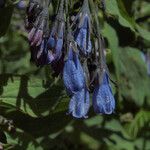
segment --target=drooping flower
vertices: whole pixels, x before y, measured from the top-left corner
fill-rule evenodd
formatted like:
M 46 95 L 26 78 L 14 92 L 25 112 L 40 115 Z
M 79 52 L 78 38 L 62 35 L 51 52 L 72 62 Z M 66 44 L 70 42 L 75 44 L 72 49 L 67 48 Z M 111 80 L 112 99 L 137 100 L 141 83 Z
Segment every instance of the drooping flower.
M 89 18 L 87 14 L 86 14 L 83 19 L 83 23 L 79 26 L 78 27 L 75 34 L 75 40 L 80 48 L 82 54 L 86 56 L 89 54 L 90 54 L 92 47 L 90 36 L 89 23 L 90 25 L 89 20 Z
M 45 39 L 41 42 L 40 46 L 36 47 L 38 46 L 31 46 L 31 60 L 36 63 L 37 66 L 41 66 L 49 64 L 54 60 L 54 57 L 50 51 L 48 51 L 47 46 L 47 40 Z
M 69 104 L 69 112 L 67 112 L 73 116 L 73 117 L 78 118 L 87 118 L 87 114 L 89 110 L 90 104 L 90 98 L 88 90 L 85 88 L 83 88 L 83 89 L 75 93 L 72 97 Z
M 70 44 L 69 55 L 68 53 L 68 58 L 65 63 L 63 73 L 63 79 L 65 87 L 69 95 L 72 95 L 78 91 L 82 90 L 84 87 L 85 86 L 84 73 L 81 65 L 77 54 L 74 52 L 73 51 L 71 46 Z
M 78 25 L 75 32 L 74 37 L 75 35 L 75 40 L 77 43 L 79 47 L 80 51 L 82 55 L 86 56 L 91 53 L 92 46 L 90 36 L 91 32 L 90 34 L 91 31 L 90 30 L 91 26 L 90 28 L 91 24 L 90 26 L 91 23 L 90 22 L 89 9 L 88 2 L 86 1 L 84 1 L 82 10 L 81 11 L 79 15 L 78 17 L 77 15 L 77 21 Z
M 115 101 L 111 88 L 109 81 L 109 78 L 107 73 L 105 72 L 103 76 L 103 79 L 101 84 L 96 86 L 93 94 L 93 103 L 94 111 L 99 114 L 112 114 L 114 112 L 115 106 Z

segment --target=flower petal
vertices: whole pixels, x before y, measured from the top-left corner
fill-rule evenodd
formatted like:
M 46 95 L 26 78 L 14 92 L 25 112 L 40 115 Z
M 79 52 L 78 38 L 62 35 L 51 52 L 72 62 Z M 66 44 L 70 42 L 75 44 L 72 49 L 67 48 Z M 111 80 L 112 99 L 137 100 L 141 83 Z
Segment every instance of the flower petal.
M 76 55 L 73 51 L 73 59 L 69 59 L 68 57 L 68 59 L 65 63 L 63 72 L 63 76 L 64 84 L 69 95 L 71 95 L 76 92 L 81 90 L 84 86 L 85 83 L 84 78 L 84 73 L 82 67 L 78 58 L 77 53 Z
M 89 92 L 83 88 L 81 91 L 79 91 L 73 95 L 70 101 L 69 106 L 69 114 L 72 114 L 73 117 L 78 118 L 87 118 L 87 116 L 86 116 L 89 110 L 90 104 L 90 99 Z
M 109 84 L 108 76 L 105 72 L 102 84 L 96 87 L 93 94 L 93 106 L 96 113 L 108 114 L 112 114 L 115 108 L 115 101 L 111 88 Z

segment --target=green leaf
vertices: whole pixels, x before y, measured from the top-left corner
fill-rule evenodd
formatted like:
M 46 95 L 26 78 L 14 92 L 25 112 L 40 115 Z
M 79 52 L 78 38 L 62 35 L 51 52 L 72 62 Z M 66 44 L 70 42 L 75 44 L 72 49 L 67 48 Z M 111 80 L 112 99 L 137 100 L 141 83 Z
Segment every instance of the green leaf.
M 120 54 L 119 52 L 120 58 L 120 63 L 119 61 L 120 67 L 120 78 L 122 82 L 120 84 L 121 94 L 129 100 L 133 100 L 138 106 L 142 106 L 147 95 L 149 98 L 149 87 L 150 81 L 147 74 L 146 66 L 142 58 L 142 53 L 137 49 L 129 47 L 125 47 L 127 48 L 120 48 Z
M 42 147 L 40 145 L 40 143 L 39 143 L 35 140 L 33 136 L 19 129 L 18 129 L 14 132 L 16 133 L 10 134 L 6 133 L 7 141 L 9 144 L 10 145 L 6 145 L 5 148 L 6 149 L 12 149 L 19 150 L 20 148 L 25 149 L 29 149 L 33 150 L 37 149 L 38 150 L 42 150 Z
M 109 47 L 111 49 L 112 53 L 113 62 L 115 66 L 116 75 L 119 80 L 119 52 L 118 52 L 119 50 L 118 45 L 119 43 L 117 35 L 115 29 L 111 26 L 109 24 L 105 23 L 104 26 L 103 32 L 102 32 L 104 36 L 105 37 L 106 37 L 108 41 Z
M 134 22 L 128 15 L 124 10 L 123 12 L 124 8 L 124 7 L 122 3 L 116 0 L 106 0 L 106 13 L 107 11 L 108 15 L 112 15 L 116 18 L 117 18 L 120 24 L 125 27 L 129 28 L 133 31 L 135 31 L 135 24 Z
M 149 42 L 150 42 L 150 32 L 143 28 L 138 25 L 137 24 L 137 29 L 141 37 Z
M 127 126 L 127 130 L 128 132 L 132 137 L 136 138 L 138 134 L 146 124 L 150 122 L 150 111 L 142 110 L 140 110 L 136 115 L 133 121 Z
M 62 88 L 61 84 L 57 85 L 54 85 L 48 89 L 43 88 L 43 83 L 41 79 L 35 78 L 27 78 L 29 77 L 23 75 L 21 76 L 1 75 L 0 78 L 3 79 L 4 83 L 2 81 L 2 93 L 0 99 L 0 104 L 4 106 L 11 107 L 16 109 L 23 113 L 27 114 L 33 117 L 43 116 L 48 115 L 50 111 L 54 112 L 65 111 L 67 107 L 66 103 L 65 106 L 63 105 L 57 109 L 56 108 L 58 105 L 60 100 L 65 102 L 66 97 L 66 93 L 65 93 L 63 88 Z

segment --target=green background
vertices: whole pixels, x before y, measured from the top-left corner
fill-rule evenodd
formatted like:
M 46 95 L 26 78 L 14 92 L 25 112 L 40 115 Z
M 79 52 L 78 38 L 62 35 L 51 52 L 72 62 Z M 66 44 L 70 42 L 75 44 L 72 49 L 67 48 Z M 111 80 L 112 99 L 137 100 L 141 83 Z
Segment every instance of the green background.
M 27 37 L 27 33 L 24 28 L 25 11 L 16 8 L 17 1 L 6 0 L 7 6 L 0 10 L 0 118 L 4 117 L 13 121 L 16 131 L 11 133 L 5 124 L 0 123 L 0 140 L 5 150 L 52 150 L 50 149 L 76 150 L 80 149 L 87 150 L 150 150 L 150 78 L 147 74 L 146 64 L 141 56 L 141 50 L 146 52 L 150 50 L 150 3 L 146 0 L 106 0 L 106 19 L 104 19 L 103 13 L 99 10 L 97 14 L 101 25 L 101 31 L 106 40 L 107 56 L 107 62 L 111 74 L 111 78 L 117 83 L 118 86 L 112 85 L 116 101 L 116 112 L 112 115 L 108 116 L 104 115 L 96 115 L 93 111 L 92 105 L 89 114 L 89 118 L 84 120 L 78 120 L 66 115 L 68 108 L 69 99 L 64 89 L 62 81 L 60 77 L 53 79 L 50 66 L 39 68 L 30 62 L 30 52 Z M 50 14 L 52 15 L 56 7 L 56 2 L 54 1 L 50 8 Z M 78 4 L 78 0 L 74 0 L 70 5 Z M 73 7 L 70 11 L 76 12 L 78 9 Z M 99 4 L 99 0 L 96 0 L 95 3 Z

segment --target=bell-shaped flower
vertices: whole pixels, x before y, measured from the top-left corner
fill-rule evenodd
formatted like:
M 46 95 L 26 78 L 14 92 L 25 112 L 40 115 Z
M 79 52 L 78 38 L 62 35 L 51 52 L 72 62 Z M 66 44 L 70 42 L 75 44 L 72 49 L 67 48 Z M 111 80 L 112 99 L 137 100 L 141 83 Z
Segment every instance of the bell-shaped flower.
M 79 91 L 84 88 L 85 82 L 84 77 L 84 73 L 78 57 L 77 53 L 76 53 L 73 51 L 71 45 L 70 48 L 67 60 L 65 62 L 63 73 L 63 79 L 65 87 L 69 95 L 73 95 L 72 94 L 77 92 L 78 91 Z
M 90 104 L 90 98 L 89 93 L 87 89 L 83 88 L 83 89 L 75 93 L 72 97 L 69 104 L 69 110 L 68 114 L 71 114 L 73 117 L 78 118 L 87 118 L 87 114 L 89 110 Z
M 109 81 L 109 78 L 106 72 L 105 72 L 103 76 L 103 79 L 101 84 L 96 86 L 93 94 L 93 103 L 94 111 L 99 114 L 112 114 L 114 112 L 115 106 L 115 101 L 111 88 Z
M 79 17 L 79 23 L 77 28 L 75 32 L 75 40 L 77 43 L 79 47 L 80 51 L 82 55 L 86 56 L 91 53 L 92 47 L 90 36 L 91 32 L 90 34 L 90 19 L 88 14 L 86 13 L 81 13 L 81 17 Z

